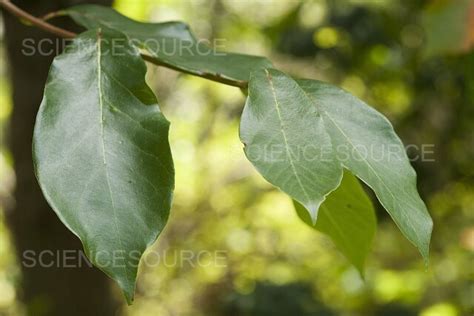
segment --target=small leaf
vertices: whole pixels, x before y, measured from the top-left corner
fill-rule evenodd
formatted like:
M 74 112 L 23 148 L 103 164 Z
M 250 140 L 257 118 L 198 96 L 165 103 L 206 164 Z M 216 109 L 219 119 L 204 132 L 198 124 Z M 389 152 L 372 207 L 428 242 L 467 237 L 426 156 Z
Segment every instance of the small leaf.
M 92 263 L 118 282 L 130 304 L 133 300 L 138 264 L 145 249 L 155 241 L 165 225 L 168 217 L 174 183 L 174 170 L 168 140 L 169 123 L 159 110 L 155 96 L 145 82 L 146 67 L 137 50 L 128 45 L 124 34 L 109 30 L 94 30 L 79 35 L 62 55 L 55 58 L 50 71 L 43 100 L 38 113 L 34 134 L 34 156 L 37 178 L 47 200 L 64 224 L 81 239 L 87 255 Z M 121 40 L 121 45 L 114 45 L 114 40 Z
M 374 190 L 381 203 L 389 213 L 404 235 L 417 247 L 424 258 L 428 260 L 429 244 L 432 227 L 432 221 L 423 202 L 418 194 L 416 186 L 416 175 L 410 164 L 403 145 L 387 119 L 375 110 L 343 90 L 323 82 L 312 80 L 294 80 L 283 73 L 273 69 L 255 71 L 251 76 L 249 84 L 249 96 L 242 116 L 241 135 L 247 157 L 267 180 L 281 189 L 307 208 L 314 221 L 319 207 L 326 195 L 337 187 L 344 167 L 352 172 Z
M 159 62 L 187 73 L 202 76 L 210 75 L 219 77 L 242 84 L 249 80 L 250 71 L 260 68 L 271 67 L 271 62 L 263 57 L 217 51 L 202 41 L 197 40 L 190 31 L 188 26 L 182 22 L 149 23 L 137 22 L 122 15 L 113 9 L 97 5 L 79 5 L 65 10 L 75 22 L 89 29 L 93 29 L 102 26 L 119 30 L 128 36 L 133 42 L 146 51 Z
M 367 196 L 358 180 L 349 171 L 344 171 L 344 175 L 341 183 L 339 187 L 329 195 L 320 208 L 317 224 L 313 225 L 312 221 L 307 212 L 302 205 L 294 201 L 295 208 L 299 217 L 310 226 L 327 235 L 331 238 L 337 247 L 358 270 L 363 277 L 364 273 L 364 267 L 366 259 L 370 251 L 376 228 L 376 221 L 375 212 L 371 202 Z

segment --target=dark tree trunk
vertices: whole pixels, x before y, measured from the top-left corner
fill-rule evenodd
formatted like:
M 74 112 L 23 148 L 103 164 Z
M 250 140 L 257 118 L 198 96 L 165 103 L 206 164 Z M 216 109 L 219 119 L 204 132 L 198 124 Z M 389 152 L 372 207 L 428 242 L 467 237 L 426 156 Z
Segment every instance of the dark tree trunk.
M 25 267 L 25 253 L 38 255 L 42 251 L 53 251 L 44 256 L 50 261 L 52 257 L 63 259 L 65 253 L 61 250 L 71 250 L 77 254 L 82 247 L 78 239 L 66 229 L 45 201 L 33 173 L 32 152 L 31 147 L 34 122 L 38 107 L 41 101 L 46 76 L 54 54 L 43 56 L 38 52 L 31 56 L 26 56 L 22 51 L 24 38 L 33 39 L 37 44 L 40 39 L 58 40 L 43 31 L 23 25 L 18 19 L 3 11 L 7 50 L 13 93 L 14 108 L 10 124 L 9 144 L 14 158 L 16 177 L 16 188 L 14 194 L 16 206 L 7 212 L 7 222 L 12 234 L 22 274 L 22 285 L 19 294 L 26 307 L 29 315 L 39 316 L 46 315 L 71 316 L 98 315 L 102 316 L 116 315 L 119 306 L 111 291 L 111 284 L 108 278 L 96 269 L 85 265 L 81 268 L 41 267 L 37 264 L 33 267 Z M 13 2 L 25 10 L 37 16 L 82 2 L 81 1 L 65 0 L 60 1 L 18 0 Z M 57 23 L 73 31 L 72 22 L 58 20 Z M 102 4 L 110 5 L 111 0 L 101 0 Z M 53 47 L 45 42 L 44 49 Z

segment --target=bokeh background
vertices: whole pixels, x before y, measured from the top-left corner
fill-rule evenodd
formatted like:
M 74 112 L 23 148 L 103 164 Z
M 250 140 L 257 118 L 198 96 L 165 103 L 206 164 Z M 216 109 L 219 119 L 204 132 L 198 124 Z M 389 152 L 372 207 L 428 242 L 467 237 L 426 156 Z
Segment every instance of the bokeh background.
M 378 0 L 339 1 L 333 0 L 295 1 L 192 0 L 186 1 L 156 0 L 115 0 L 114 7 L 127 16 L 144 21 L 182 20 L 188 22 L 198 38 L 215 39 L 229 51 L 269 56 L 277 68 L 295 76 L 324 80 L 343 87 L 385 114 L 391 121 L 404 143 L 414 145 L 409 155 L 416 158 L 423 144 L 431 145 L 430 162 L 414 158 L 413 165 L 417 169 L 419 189 L 435 222 L 429 267 L 425 267 L 415 248 L 405 240 L 378 202 L 373 200 L 377 210 L 378 228 L 364 281 L 337 250 L 328 238 L 306 226 L 298 219 L 289 199 L 264 181 L 245 158 L 238 136 L 238 124 L 244 101 L 244 95 L 237 89 L 153 66 L 149 66 L 148 81 L 156 93 L 164 113 L 171 122 L 171 143 L 176 169 L 176 189 L 170 222 L 151 251 L 160 253 L 167 262 L 141 266 L 135 305 L 120 308 L 119 315 L 143 316 L 194 315 L 401 315 L 446 316 L 474 315 L 474 56 L 471 48 L 474 35 L 473 0 L 435 1 L 408 0 L 404 1 Z M 25 308 L 19 299 L 18 289 L 22 277 L 8 229 L 3 221 L 0 203 L 0 315 L 23 315 Z M 0 46 L 0 201 L 8 202 L 14 181 L 12 166 L 14 162 L 5 141 L 12 110 L 11 91 L 5 55 L 5 43 L 2 39 Z M 208 264 L 174 264 L 184 251 L 196 254 L 207 252 Z M 215 262 L 216 254 L 224 256 L 224 264 Z

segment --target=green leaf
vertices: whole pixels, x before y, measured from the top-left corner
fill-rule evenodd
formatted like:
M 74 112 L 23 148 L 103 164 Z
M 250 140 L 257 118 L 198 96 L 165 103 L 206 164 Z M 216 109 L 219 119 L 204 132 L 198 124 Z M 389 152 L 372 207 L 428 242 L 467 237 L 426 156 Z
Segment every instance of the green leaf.
M 77 23 L 88 29 L 95 29 L 103 27 L 120 30 L 129 37 L 138 39 L 140 42 L 149 39 L 171 38 L 188 41 L 196 41 L 187 24 L 175 21 L 160 23 L 144 23 L 130 19 L 109 7 L 91 4 L 82 4 L 66 9 L 65 12 Z
M 329 136 L 325 130 L 324 123 L 321 116 L 311 102 L 302 92 L 297 83 L 276 70 L 268 69 L 253 73 L 250 80 L 247 101 L 243 111 L 240 129 L 240 137 L 245 146 L 245 152 L 248 158 L 265 178 L 304 206 L 309 211 L 314 223 L 317 217 L 317 212 L 326 195 L 338 186 L 342 177 L 342 167 L 335 158 L 332 151 L 324 152 L 325 147 L 331 149 L 331 144 Z
M 423 202 L 418 194 L 416 186 L 416 175 L 410 164 L 402 143 L 385 117 L 358 99 L 341 89 L 319 81 L 311 80 L 294 80 L 280 71 L 272 69 L 255 71 L 251 76 L 249 84 L 249 96 L 242 116 L 241 135 L 247 157 L 267 180 L 281 189 L 307 208 L 315 222 L 319 206 L 327 194 L 338 186 L 342 173 L 342 167 L 348 169 L 373 189 L 381 203 L 389 213 L 404 235 L 417 247 L 424 258 L 428 261 L 429 245 L 432 227 L 432 221 Z
M 217 51 L 202 41 L 197 40 L 190 31 L 188 26 L 182 22 L 149 23 L 137 22 L 122 15 L 113 9 L 97 5 L 80 5 L 65 10 L 77 23 L 89 29 L 93 29 L 102 26 L 119 30 L 125 34 L 136 44 L 148 52 L 156 60 L 178 70 L 188 73 L 205 77 L 209 75 L 223 78 L 241 85 L 249 80 L 250 71 L 260 68 L 271 67 L 271 62 L 263 57 L 232 53 L 226 53 Z
M 370 251 L 376 228 L 376 221 L 375 212 L 371 202 L 357 179 L 349 172 L 345 170 L 341 185 L 329 195 L 320 208 L 317 224 L 313 225 L 312 221 L 306 209 L 299 202 L 294 201 L 295 208 L 298 215 L 305 223 L 330 237 L 337 247 L 358 270 L 363 277 L 364 273 L 364 267 L 366 259 Z
M 404 147 L 389 121 L 381 114 L 360 100 L 343 90 L 329 84 L 313 80 L 298 80 L 299 85 L 321 114 L 337 156 L 342 165 L 351 171 L 373 189 L 378 199 L 391 216 L 402 232 L 419 250 L 427 262 L 429 255 L 429 246 L 433 223 L 424 203 L 418 193 L 416 185 L 416 173 L 411 166 Z
M 145 249 L 155 241 L 165 225 L 168 218 L 174 183 L 174 170 L 168 140 L 169 123 L 159 110 L 156 98 L 145 82 L 146 67 L 137 50 L 128 44 L 123 34 L 109 30 L 95 30 L 80 34 L 63 54 L 55 58 L 50 71 L 42 104 L 38 113 L 34 134 L 33 149 L 37 177 L 46 198 L 63 223 L 82 240 L 86 254 L 92 263 L 118 282 L 130 304 L 133 300 L 138 264 Z

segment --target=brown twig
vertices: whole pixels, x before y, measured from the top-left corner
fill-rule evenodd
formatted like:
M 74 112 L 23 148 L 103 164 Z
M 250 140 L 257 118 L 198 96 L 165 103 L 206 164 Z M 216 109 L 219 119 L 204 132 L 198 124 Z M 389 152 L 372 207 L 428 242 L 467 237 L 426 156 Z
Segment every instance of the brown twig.
M 72 32 L 63 29 L 50 24 L 38 18 L 19 8 L 8 0 L 0 0 L 0 6 L 13 15 L 21 19 L 23 19 L 38 27 L 39 28 L 63 38 L 73 38 L 77 35 Z
M 55 17 L 64 15 L 64 11 L 58 11 L 47 14 L 41 19 L 34 16 L 24 11 L 12 3 L 8 0 L 0 0 L 0 7 L 2 7 L 13 15 L 21 19 L 23 19 L 29 22 L 33 25 L 48 32 L 63 38 L 73 38 L 77 36 L 76 33 L 63 29 L 46 22 L 48 20 Z M 223 77 L 218 74 L 202 73 L 197 74 L 164 62 L 145 54 L 141 54 L 142 58 L 147 61 L 156 65 L 161 66 L 185 73 L 204 78 L 224 84 L 245 89 L 247 86 L 247 82 L 243 81 L 228 79 Z
M 141 54 L 141 56 L 144 60 L 154 64 L 158 66 L 162 66 L 179 72 L 185 73 L 196 76 L 214 81 L 228 85 L 241 88 L 247 88 L 247 81 L 242 81 L 224 78 L 218 74 L 205 73 L 201 73 L 197 74 L 197 73 L 182 69 L 173 65 L 166 63 L 146 54 Z

